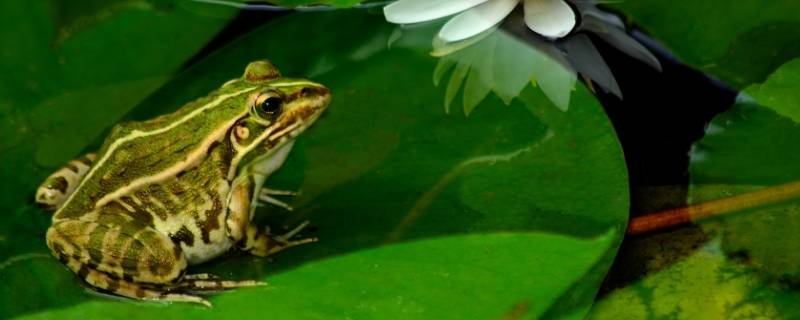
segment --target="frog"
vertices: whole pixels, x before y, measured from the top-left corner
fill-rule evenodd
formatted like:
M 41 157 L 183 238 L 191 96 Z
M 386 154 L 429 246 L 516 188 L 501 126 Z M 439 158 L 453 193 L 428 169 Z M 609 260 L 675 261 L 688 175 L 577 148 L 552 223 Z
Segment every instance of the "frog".
M 207 95 L 185 104 L 173 112 L 147 120 L 123 122 L 114 126 L 98 150 L 79 157 L 50 175 L 37 190 L 35 202 L 54 212 L 45 239 L 52 254 L 93 289 L 114 295 L 140 300 L 195 303 L 212 306 L 203 293 L 266 285 L 258 280 L 228 280 L 206 273 L 188 274 L 187 267 L 208 261 L 231 251 L 239 251 L 265 258 L 288 248 L 317 241 L 316 237 L 302 238 L 298 235 L 308 224 L 308 220 L 283 234 L 275 234 L 252 223 L 256 207 L 265 202 L 286 205 L 272 195 L 294 194 L 264 187 L 265 182 L 285 161 L 297 137 L 312 125 L 329 105 L 331 94 L 326 86 L 306 79 L 285 77 L 271 61 L 260 60 L 247 64 L 243 76 L 227 82 Z

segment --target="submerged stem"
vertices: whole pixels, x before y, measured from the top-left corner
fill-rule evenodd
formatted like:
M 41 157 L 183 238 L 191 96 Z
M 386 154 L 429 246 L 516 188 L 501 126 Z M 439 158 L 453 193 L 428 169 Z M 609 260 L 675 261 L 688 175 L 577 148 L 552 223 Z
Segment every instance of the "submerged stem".
M 631 220 L 626 233 L 632 235 L 643 234 L 676 226 L 707 218 L 715 217 L 763 206 L 775 204 L 800 197 L 800 181 L 767 188 L 756 191 L 685 207 L 668 210 L 635 218 Z

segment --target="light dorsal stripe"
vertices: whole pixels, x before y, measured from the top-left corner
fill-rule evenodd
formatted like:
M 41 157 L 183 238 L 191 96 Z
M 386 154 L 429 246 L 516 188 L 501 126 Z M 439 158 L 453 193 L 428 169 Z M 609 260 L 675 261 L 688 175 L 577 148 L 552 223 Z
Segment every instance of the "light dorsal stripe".
M 96 202 L 96 207 L 101 207 L 110 202 L 128 193 L 141 187 L 166 180 L 173 177 L 185 169 L 193 166 L 199 164 L 213 142 L 221 140 L 230 127 L 241 117 L 245 115 L 248 111 L 245 111 L 235 117 L 230 121 L 226 122 L 210 133 L 208 137 L 200 143 L 199 147 L 189 154 L 186 159 L 175 164 L 170 167 L 165 169 L 154 175 L 146 176 L 136 179 L 124 186 L 112 192 L 105 195 Z M 175 197 L 171 193 L 167 192 L 170 197 Z M 179 202 L 179 199 L 176 198 L 172 201 Z
M 95 162 L 90 171 L 77 187 L 76 189 L 64 203 L 61 208 L 65 208 L 86 182 L 90 180 L 99 167 L 100 169 L 103 165 L 120 145 L 132 140 L 139 138 L 163 133 L 184 123 L 199 115 L 207 110 L 215 107 L 226 100 L 254 90 L 257 87 L 251 87 L 230 94 L 222 95 L 205 105 L 191 112 L 185 116 L 165 127 L 149 131 L 144 131 L 134 130 L 129 134 L 113 142 L 108 149 L 99 160 Z M 107 200 L 110 195 L 117 194 L 117 191 L 102 198 Z M 121 189 L 128 190 L 133 183 Z M 218 133 L 222 129 L 217 129 L 214 134 Z

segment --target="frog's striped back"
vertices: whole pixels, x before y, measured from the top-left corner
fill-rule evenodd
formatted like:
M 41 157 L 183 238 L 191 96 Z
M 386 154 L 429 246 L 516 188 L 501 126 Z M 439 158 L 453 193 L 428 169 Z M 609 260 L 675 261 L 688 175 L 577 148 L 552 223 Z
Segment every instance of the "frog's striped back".
M 246 102 L 248 97 L 248 93 L 256 88 L 247 87 L 234 91 L 230 90 L 222 94 L 213 94 L 188 104 L 174 113 L 145 122 L 131 122 L 118 125 L 112 132 L 97 155 L 95 162 L 75 189 L 67 198 L 53 218 L 56 220 L 78 217 L 136 190 L 150 185 L 171 179 L 200 163 L 214 144 L 224 143 L 227 132 L 238 118 L 247 114 Z

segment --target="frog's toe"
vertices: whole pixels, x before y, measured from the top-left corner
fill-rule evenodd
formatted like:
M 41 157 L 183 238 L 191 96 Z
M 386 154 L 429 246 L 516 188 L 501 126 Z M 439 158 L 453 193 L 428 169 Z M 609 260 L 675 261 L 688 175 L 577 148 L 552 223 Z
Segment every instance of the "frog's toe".
M 218 279 L 219 277 L 215 275 L 208 273 L 201 273 L 197 274 L 191 274 L 184 276 L 183 280 L 201 280 L 214 279 Z
M 273 240 L 283 245 L 284 247 L 283 249 L 303 244 L 310 243 L 318 241 L 319 240 L 315 237 L 292 240 L 296 235 L 308 226 L 310 222 L 306 220 L 288 232 L 284 234 L 272 237 Z
M 246 233 L 247 237 L 243 239 L 243 243 L 240 247 L 241 249 L 249 252 L 254 255 L 262 257 L 266 257 L 288 248 L 304 244 L 311 243 L 318 241 L 316 237 L 295 239 L 295 237 L 310 223 L 306 221 L 284 234 L 280 235 L 275 235 L 268 232 L 260 232 L 256 226 L 248 225 Z
M 221 291 L 240 288 L 248 287 L 267 286 L 266 282 L 251 280 L 230 280 L 208 279 L 191 279 L 180 282 L 169 290 L 177 290 L 191 292 L 210 292 Z
M 149 299 L 145 298 L 145 300 L 167 301 L 172 302 L 185 302 L 192 303 L 201 304 L 207 307 L 212 307 L 212 305 L 209 301 L 202 297 L 194 295 L 182 293 L 167 293 L 155 298 Z
M 300 192 L 281 190 L 277 190 L 266 188 L 262 188 L 259 193 L 258 199 L 262 202 L 267 203 L 284 208 L 288 211 L 292 211 L 295 209 L 288 204 L 272 196 L 276 195 L 285 196 L 296 196 L 300 194 Z
M 273 240 L 280 242 L 284 244 L 288 244 L 293 237 L 295 236 L 309 225 L 310 221 L 306 220 L 291 230 L 284 234 L 276 236 L 272 236 Z

